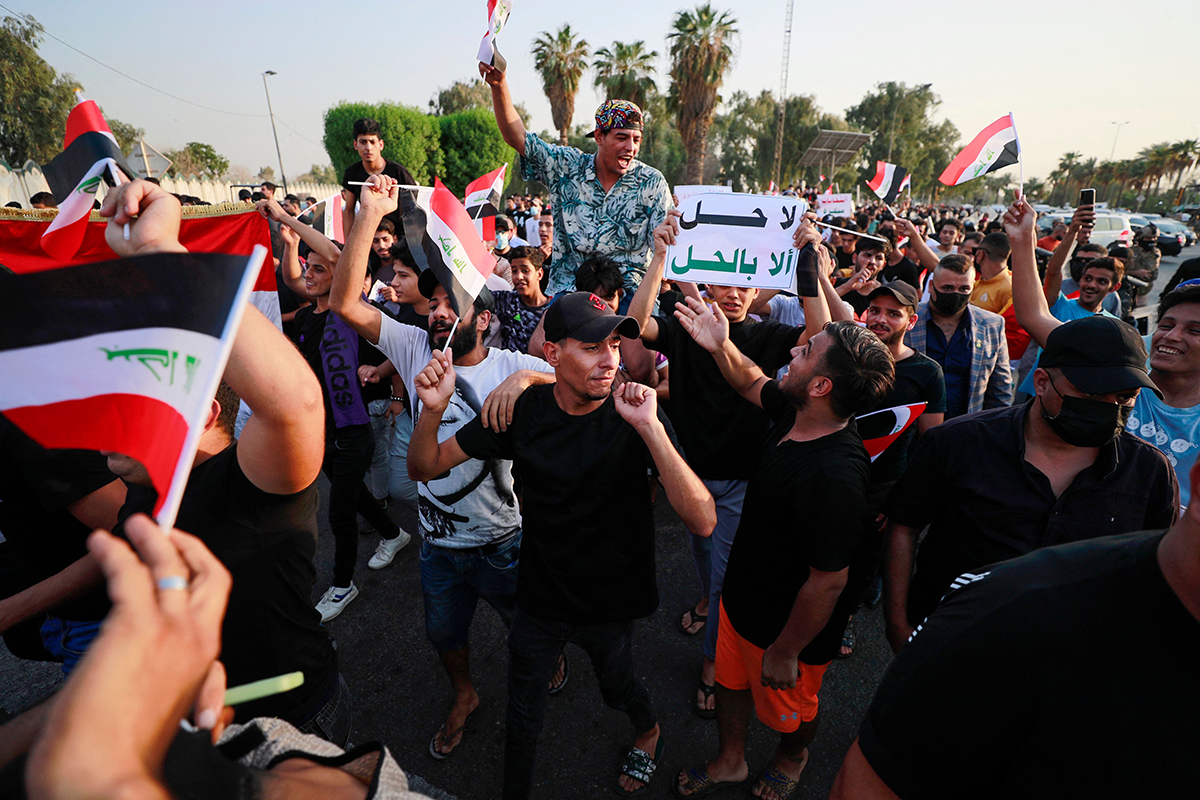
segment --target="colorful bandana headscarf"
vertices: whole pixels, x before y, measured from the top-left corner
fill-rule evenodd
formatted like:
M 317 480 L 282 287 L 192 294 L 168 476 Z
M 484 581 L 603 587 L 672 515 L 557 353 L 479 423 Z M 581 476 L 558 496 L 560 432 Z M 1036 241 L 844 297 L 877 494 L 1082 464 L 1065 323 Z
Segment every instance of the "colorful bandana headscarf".
M 593 139 L 596 132 L 605 132 L 616 129 L 622 129 L 643 130 L 643 124 L 642 111 L 637 105 L 629 101 L 615 99 L 606 101 L 599 107 L 595 115 L 596 130 L 585 135 Z

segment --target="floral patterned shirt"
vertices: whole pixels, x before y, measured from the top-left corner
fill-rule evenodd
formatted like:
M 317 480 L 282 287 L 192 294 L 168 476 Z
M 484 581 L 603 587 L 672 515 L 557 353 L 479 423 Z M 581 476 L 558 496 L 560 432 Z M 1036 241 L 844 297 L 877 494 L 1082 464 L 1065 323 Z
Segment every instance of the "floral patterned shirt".
M 502 342 L 504 349 L 522 353 L 527 353 L 530 339 L 542 316 L 549 306 L 549 302 L 539 307 L 529 307 L 522 302 L 516 291 L 500 291 L 493 292 L 496 307 L 495 314 L 499 321 Z
M 607 193 L 596 176 L 595 156 L 570 147 L 545 143 L 536 134 L 527 133 L 521 165 L 523 179 L 540 181 L 549 188 L 554 220 L 553 256 L 547 294 L 552 295 L 564 291 L 574 291 L 575 271 L 589 257 L 601 254 L 612 259 L 622 268 L 627 293 L 635 291 L 645 273 L 653 248 L 653 231 L 664 219 L 671 204 L 670 187 L 661 172 L 637 160 Z

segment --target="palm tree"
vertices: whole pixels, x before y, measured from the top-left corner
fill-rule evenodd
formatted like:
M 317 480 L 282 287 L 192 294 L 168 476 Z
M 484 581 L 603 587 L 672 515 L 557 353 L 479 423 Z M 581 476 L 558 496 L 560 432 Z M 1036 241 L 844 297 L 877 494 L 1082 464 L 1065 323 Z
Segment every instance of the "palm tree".
M 676 113 L 678 130 L 687 152 L 687 182 L 703 183 L 706 140 L 720 97 L 718 92 L 734 58 L 732 43 L 737 35 L 736 21 L 729 12 L 716 12 L 709 3 L 692 10 L 678 12 L 673 23 L 673 31 L 669 33 L 671 65 L 670 70 L 671 83 L 667 106 Z
M 535 66 L 541 74 L 545 93 L 551 105 L 553 124 L 558 131 L 560 144 L 566 145 L 573 117 L 575 101 L 580 79 L 586 67 L 589 54 L 588 43 L 574 34 L 569 25 L 565 24 L 553 35 L 544 31 L 534 42 L 532 51 L 535 58 Z
M 1162 178 L 1170 171 L 1173 153 L 1171 145 L 1165 141 L 1143 149 L 1138 155 L 1146 160 L 1146 169 L 1147 185 L 1151 180 L 1155 181 L 1154 194 L 1158 194 Z
M 1173 202 L 1177 204 L 1181 202 L 1180 187 L 1185 174 L 1191 170 L 1200 154 L 1200 140 L 1191 139 L 1178 142 L 1172 145 L 1176 178 L 1172 193 L 1175 198 Z
M 1064 185 L 1066 190 L 1064 194 L 1061 202 L 1065 203 L 1070 196 L 1071 183 L 1073 172 L 1077 166 L 1082 153 L 1074 152 L 1066 152 L 1060 160 L 1058 167 L 1052 175 L 1055 182 L 1055 192 Z
M 1025 181 L 1024 188 L 1024 195 L 1034 201 L 1036 201 L 1042 197 L 1045 192 L 1045 182 L 1040 179 L 1035 178 L 1031 178 Z
M 658 89 L 653 78 L 654 60 L 659 56 L 657 51 L 645 52 L 645 42 L 640 40 L 632 43 L 614 41 L 612 48 L 601 48 L 595 51 L 596 58 L 592 65 L 595 70 L 595 87 L 604 89 L 607 99 L 624 99 L 635 103 L 644 109 L 649 96 Z

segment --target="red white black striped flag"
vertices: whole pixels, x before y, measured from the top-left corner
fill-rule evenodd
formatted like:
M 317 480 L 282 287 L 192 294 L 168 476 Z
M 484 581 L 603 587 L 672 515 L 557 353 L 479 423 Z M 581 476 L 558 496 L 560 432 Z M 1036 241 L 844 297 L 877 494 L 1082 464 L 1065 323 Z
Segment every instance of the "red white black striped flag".
M 499 213 L 500 203 L 505 182 L 507 163 L 473 181 L 466 186 L 464 206 L 474 222 L 475 228 L 483 240 L 495 239 L 495 216 Z
M 856 425 L 872 462 L 878 457 L 924 412 L 926 402 L 894 407 L 873 412 L 856 418 Z
M 58 203 L 58 212 L 43 235 L 41 246 L 50 256 L 65 262 L 73 257 L 81 244 L 88 216 L 92 209 L 101 180 L 106 180 L 112 185 L 136 178 L 134 171 L 128 167 L 115 138 L 94 101 L 86 100 L 77 92 L 78 102 L 72 109 L 67 119 L 63 151 L 43 167 L 43 173 Z
M 0 274 L 0 288 L 9 309 L 0 319 L 0 412 L 43 447 L 116 451 L 143 463 L 159 496 L 154 512 L 163 526 L 171 526 L 238 326 L 267 250 L 259 245 L 251 257 L 216 254 L 161 254 L 20 274 Z
M 461 316 L 480 293 L 495 266 L 495 260 L 488 251 L 463 205 L 436 177 L 434 188 L 422 187 L 416 191 L 416 207 L 403 216 L 405 234 L 411 253 L 421 270 L 431 269 L 447 293 L 456 313 Z
M 890 163 L 882 161 L 877 161 L 876 174 L 867 184 L 878 197 L 888 204 L 895 202 L 904 186 L 908 185 L 908 174 L 907 170 Z
M 1021 148 L 1011 111 L 985 128 L 957 155 L 939 178 L 940 182 L 948 186 L 955 186 L 983 175 L 1020 162 Z
M 487 0 L 488 22 L 488 30 L 483 37 L 477 57 L 479 61 L 494 67 L 502 72 L 506 70 L 506 61 L 497 48 L 495 38 L 502 29 L 508 18 L 513 4 L 513 0 Z

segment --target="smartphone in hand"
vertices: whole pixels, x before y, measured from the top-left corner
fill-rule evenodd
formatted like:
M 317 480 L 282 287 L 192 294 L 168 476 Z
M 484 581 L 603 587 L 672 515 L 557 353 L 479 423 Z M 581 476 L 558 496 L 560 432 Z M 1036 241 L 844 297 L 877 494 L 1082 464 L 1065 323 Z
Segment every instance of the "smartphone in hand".
M 1094 188 L 1090 188 L 1086 189 L 1081 189 L 1079 199 L 1079 206 L 1094 206 L 1096 201 L 1096 193 Z M 1090 224 L 1085 226 L 1086 229 L 1090 230 L 1093 226 Z

